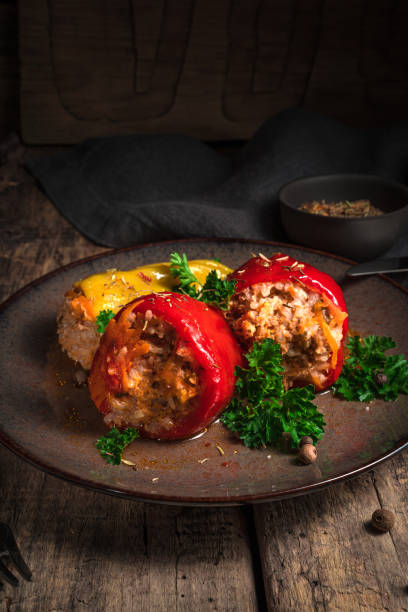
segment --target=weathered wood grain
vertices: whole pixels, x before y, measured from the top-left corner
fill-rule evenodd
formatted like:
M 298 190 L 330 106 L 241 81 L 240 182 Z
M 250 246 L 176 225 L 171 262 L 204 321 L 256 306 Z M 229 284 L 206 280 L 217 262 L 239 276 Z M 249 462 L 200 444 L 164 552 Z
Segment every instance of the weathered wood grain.
M 270 610 L 296 610 L 301 601 L 301 610 L 348 610 L 352 611 L 369 610 L 408 610 L 407 588 L 408 582 L 406 486 L 402 485 L 395 476 L 396 471 L 406 475 L 408 471 L 408 459 L 405 453 L 372 473 L 314 495 L 274 504 L 266 504 L 255 508 L 256 523 L 263 566 L 265 587 Z M 396 514 L 398 524 L 390 533 L 380 534 L 368 526 L 373 511 L 386 503 Z
M 243 508 L 209 510 L 148 505 L 110 497 L 84 490 L 39 472 L 0 446 L 0 519 L 12 527 L 22 551 L 33 572 L 33 583 L 23 582 L 17 590 L 7 585 L 0 592 L 0 609 L 9 612 L 44 612 L 72 610 L 118 611 L 205 610 L 258 610 L 250 538 Z M 65 263 L 103 250 L 82 237 L 56 210 L 35 185 L 34 181 L 17 163 L 0 168 L 0 174 L 19 184 L 0 192 L 0 301 L 33 279 Z
M 2 503 L 0 515 L 13 529 L 25 558 L 33 571 L 33 583 L 23 582 L 16 591 L 7 585 L 0 595 L 0 606 L 6 603 L 9 611 L 35 612 L 49 610 L 192 610 L 257 610 L 251 556 L 244 516 L 240 509 L 211 510 L 157 506 L 126 501 L 81 489 L 43 474 L 14 457 L 2 447 L 0 453 Z
M 405 34 L 408 21 L 408 3 L 404 0 L 386 2 L 382 0 L 367 1 L 305 0 L 290 3 L 279 0 L 175 0 L 147 2 L 143 0 L 117 0 L 113 3 L 102 3 L 94 0 L 21 0 L 19 8 L 21 89 L 21 123 L 23 138 L 30 143 L 74 143 L 91 136 L 133 132 L 148 133 L 182 132 L 206 140 L 248 139 L 265 119 L 287 107 L 302 106 L 360 125 L 405 118 L 408 101 L 408 48 Z

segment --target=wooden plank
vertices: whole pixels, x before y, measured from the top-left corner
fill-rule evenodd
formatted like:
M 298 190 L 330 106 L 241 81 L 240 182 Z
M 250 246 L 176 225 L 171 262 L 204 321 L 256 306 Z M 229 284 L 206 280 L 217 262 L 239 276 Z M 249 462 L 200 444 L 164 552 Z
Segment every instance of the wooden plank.
M 70 610 L 207 610 L 254 611 L 258 609 L 250 536 L 244 510 L 240 508 L 215 509 L 156 506 L 111 497 L 85 490 L 42 473 L 16 457 L 5 448 L 0 447 L 0 519 L 12 527 L 22 552 L 33 572 L 33 583 L 22 582 L 17 590 L 7 585 L 0 592 L 0 609 L 27 612 Z M 34 180 L 16 163 L 1 167 L 1 175 L 18 184 L 1 192 L 0 254 L 1 300 L 34 278 L 70 261 L 105 250 L 82 237 L 57 211 L 35 185 Z
M 385 119 L 394 120 L 406 118 L 408 87 L 407 70 L 408 64 L 408 46 L 406 42 L 406 28 L 408 21 L 408 4 L 401 0 L 394 3 L 389 3 L 379 0 L 367 3 L 363 0 L 339 3 L 334 0 L 326 0 L 322 7 L 322 25 L 319 45 L 316 49 L 314 65 L 310 77 L 309 87 L 305 97 L 305 106 L 337 116 L 336 109 L 342 107 L 342 117 L 351 123 L 358 116 L 364 125 L 369 119 L 373 123 L 377 123 Z M 364 122 L 364 113 L 367 118 Z
M 0 607 L 8 604 L 7 610 L 23 610 L 28 612 L 42 610 L 169 610 L 257 610 L 256 597 L 252 573 L 252 563 L 244 514 L 238 509 L 214 509 L 166 507 L 127 501 L 84 490 L 41 473 L 10 454 L 6 449 L 0 448 L 1 485 L 2 493 L 1 519 L 11 525 L 26 560 L 33 572 L 33 583 L 23 582 L 16 591 L 7 585 L 0 593 Z
M 96 0 L 21 0 L 19 10 L 21 74 L 21 125 L 23 137 L 29 143 L 73 143 L 92 136 L 134 132 L 147 133 L 181 132 L 206 140 L 248 139 L 264 120 L 283 109 L 295 106 L 304 106 L 360 126 L 405 118 L 408 101 L 408 47 L 405 40 L 408 6 L 403 0 L 391 3 L 379 0 L 368 3 L 360 0 L 339 3 L 335 0 L 301 0 L 294 2 L 279 0 L 239 0 L 231 4 L 228 0 L 156 0 L 150 3 L 145 0 L 122 0 L 102 4 Z
M 408 552 L 407 539 L 407 498 L 406 485 L 408 469 L 408 454 L 404 453 L 370 474 L 310 496 L 255 507 L 255 517 L 262 560 L 266 595 L 270 610 L 329 610 L 350 611 L 371 610 L 408 610 L 407 591 Z M 396 513 L 397 521 L 392 533 L 378 534 L 368 526 L 372 512 L 384 504 Z

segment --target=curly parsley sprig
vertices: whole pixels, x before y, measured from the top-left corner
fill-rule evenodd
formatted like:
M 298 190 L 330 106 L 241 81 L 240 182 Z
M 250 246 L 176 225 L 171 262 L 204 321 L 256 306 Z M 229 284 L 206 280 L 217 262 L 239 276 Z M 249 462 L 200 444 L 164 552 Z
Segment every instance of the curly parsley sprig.
M 98 315 L 96 320 L 97 322 L 97 329 L 98 333 L 103 334 L 105 333 L 106 329 L 107 326 L 110 320 L 115 316 L 113 311 L 110 309 L 106 309 L 108 310 L 104 310 L 100 311 Z
M 121 431 L 114 426 L 107 435 L 100 437 L 95 444 L 101 455 L 107 462 L 116 465 L 120 465 L 124 448 L 134 440 L 140 436 L 137 430 L 133 428 L 128 428 L 122 431 Z
M 202 288 L 200 283 L 191 270 L 189 266 L 187 257 L 184 253 L 181 255 L 177 252 L 172 252 L 170 256 L 170 271 L 173 277 L 179 280 L 179 284 L 176 288 L 179 292 L 191 296 L 189 297 L 197 298 L 199 291 Z
M 235 372 L 236 380 L 234 397 L 220 419 L 228 429 L 238 434 L 246 446 L 253 448 L 263 446 L 280 445 L 283 433 L 290 433 L 292 447 L 297 447 L 301 438 L 307 435 L 315 442 L 323 436 L 325 423 L 322 415 L 313 402 L 315 396 L 313 386 L 284 390 L 282 375 L 283 371 L 280 345 L 271 339 L 267 339 L 262 342 L 255 343 L 251 351 L 246 356 L 249 368 L 236 367 Z
M 189 267 L 187 255 L 174 252 L 170 256 L 170 268 L 171 274 L 180 282 L 174 289 L 174 290 L 194 298 L 200 301 L 216 306 L 222 310 L 228 310 L 230 300 L 235 291 L 236 285 L 236 280 L 223 280 L 219 278 L 216 270 L 212 270 L 207 276 L 204 285 L 202 286 Z
M 387 356 L 384 352 L 395 347 L 395 342 L 389 337 L 372 335 L 362 338 L 357 335 L 349 338 L 346 348 L 349 354 L 344 363 L 341 375 L 333 386 L 334 393 L 350 401 L 358 401 L 367 402 L 376 398 L 391 401 L 396 399 L 399 393 L 408 394 L 408 365 L 403 355 L 398 354 Z

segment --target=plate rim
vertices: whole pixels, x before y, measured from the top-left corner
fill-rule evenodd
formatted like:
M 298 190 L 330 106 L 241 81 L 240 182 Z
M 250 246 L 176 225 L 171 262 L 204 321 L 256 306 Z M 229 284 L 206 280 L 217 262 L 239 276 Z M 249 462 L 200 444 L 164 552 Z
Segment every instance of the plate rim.
M 141 502 L 158 503 L 181 506 L 235 506 L 276 501 L 316 492 L 367 472 L 404 450 L 408 445 L 408 435 L 400 439 L 394 448 L 382 454 L 352 470 L 310 484 L 253 495 L 226 495 L 215 498 L 210 496 L 201 497 L 169 495 L 154 491 L 142 494 L 125 488 L 113 488 L 70 473 L 43 462 L 6 435 L 0 427 L 0 443 L 20 458 L 41 471 L 73 484 L 97 492 Z M 163 246 L 167 244 L 208 242 L 213 244 L 219 242 L 226 243 L 254 244 L 272 247 L 286 247 L 293 248 L 330 258 L 351 265 L 357 262 L 338 255 L 292 243 L 273 241 L 244 239 L 227 237 L 205 238 L 196 237 L 173 239 L 144 243 L 118 249 L 111 249 L 89 256 L 84 257 L 54 269 L 47 273 L 31 281 L 16 291 L 0 304 L 0 316 L 5 309 L 32 288 L 65 271 L 104 257 L 156 246 Z M 393 279 L 383 274 L 377 275 L 408 295 L 408 290 Z

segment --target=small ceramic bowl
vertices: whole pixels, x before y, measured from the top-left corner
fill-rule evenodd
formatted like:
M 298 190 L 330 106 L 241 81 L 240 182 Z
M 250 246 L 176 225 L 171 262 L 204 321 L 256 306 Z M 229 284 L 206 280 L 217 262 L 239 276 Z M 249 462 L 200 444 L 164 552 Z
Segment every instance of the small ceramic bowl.
M 374 259 L 388 250 L 403 231 L 408 229 L 408 188 L 401 184 L 373 175 L 347 174 L 337 174 L 308 177 L 294 180 L 284 186 L 279 193 L 281 218 L 283 226 L 292 242 L 341 255 L 357 261 Z M 298 210 L 300 205 L 307 202 L 324 200 L 328 202 L 353 201 L 367 198 L 376 207 L 385 213 L 379 216 L 356 218 L 346 218 L 328 217 Z

